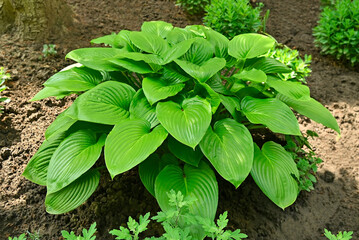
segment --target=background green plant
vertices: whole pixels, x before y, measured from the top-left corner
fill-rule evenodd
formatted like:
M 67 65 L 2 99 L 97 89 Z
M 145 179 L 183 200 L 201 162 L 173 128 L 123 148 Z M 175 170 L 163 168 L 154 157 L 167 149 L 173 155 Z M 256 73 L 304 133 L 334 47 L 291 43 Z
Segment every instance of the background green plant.
M 322 10 L 318 24 L 313 30 L 313 34 L 315 38 L 315 42 L 316 46 L 320 47 L 323 54 L 327 54 L 335 56 L 338 59 L 346 59 L 353 65 L 357 64 L 359 60 L 359 0 L 342 0 L 336 2 L 334 6 L 327 6 Z
M 205 8 L 206 14 L 205 12 L 204 23 L 205 25 L 219 32 L 227 37 L 231 39 L 237 35 L 245 33 L 252 33 L 254 32 L 265 31 L 265 27 L 266 21 L 269 15 L 269 10 L 263 18 L 261 16 L 261 10 L 263 6 L 263 3 L 259 3 L 257 7 L 253 8 L 248 0 L 212 0 Z
M 306 78 L 310 76 L 311 71 L 310 67 L 311 61 L 311 55 L 304 54 L 304 61 L 300 56 L 298 50 L 293 49 L 281 44 L 277 44 L 272 50 L 268 52 L 267 56 L 275 59 L 289 67 L 289 68 L 293 70 L 289 73 L 282 73 L 277 75 L 284 81 L 290 80 L 293 81 L 299 81 L 303 83 L 307 83 Z
M 0 93 L 7 89 L 6 85 L 5 87 L 5 82 L 10 79 L 11 79 L 11 75 L 5 71 L 4 67 L 0 67 Z M 0 94 L 0 102 L 8 102 L 9 100 L 10 99 L 6 97 L 2 97 Z M 3 107 L 4 106 L 0 105 L 0 113 L 3 113 Z
M 176 5 L 180 6 L 182 8 L 188 13 L 192 15 L 196 14 L 200 14 L 203 13 L 205 6 L 209 4 L 210 2 L 210 0 L 177 0 L 176 3 Z
M 309 88 L 296 79 L 282 80 L 280 74 L 293 72 L 287 65 L 265 55 L 275 46 L 275 40 L 268 36 L 252 33 L 239 35 L 230 40 L 210 28 L 198 25 L 177 28 L 168 23 L 159 22 L 145 22 L 139 32 L 125 30 L 93 40 L 97 44 L 106 44 L 112 47 L 83 48 L 70 52 L 66 57 L 84 65 L 59 72 L 44 83 L 45 87 L 31 100 L 38 100 L 52 96 L 60 98 L 76 92 L 79 96 L 69 108 L 59 115 L 46 131 L 44 143 L 30 161 L 23 174 L 29 180 L 47 187 L 46 208 L 49 213 L 59 214 L 73 210 L 89 198 L 100 182 L 100 173 L 108 173 L 101 169 L 106 168 L 112 178 L 139 165 L 139 175 L 146 188 L 156 199 L 163 212 L 171 211 L 167 193 L 172 189 L 182 192 L 185 197 L 192 196 L 198 199 L 192 205 L 190 213 L 214 221 L 218 202 L 218 185 L 214 170 L 237 188 L 250 174 L 261 189 L 275 204 L 284 209 L 296 200 L 299 190 L 298 182 L 299 172 L 293 157 L 279 144 L 270 140 L 259 146 L 253 140 L 250 130 L 264 128 L 278 134 L 302 136 L 297 120 L 292 109 L 340 133 L 338 123 L 328 110 L 310 96 Z M 190 235 L 195 239 L 202 239 L 205 233 L 201 227 L 191 228 Z M 97 162 L 104 146 L 105 167 Z

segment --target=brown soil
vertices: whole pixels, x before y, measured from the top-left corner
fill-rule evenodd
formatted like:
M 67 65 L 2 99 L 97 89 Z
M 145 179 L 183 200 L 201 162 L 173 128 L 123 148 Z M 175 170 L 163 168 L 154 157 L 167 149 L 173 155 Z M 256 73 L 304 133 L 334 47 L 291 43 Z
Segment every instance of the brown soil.
M 112 182 L 107 174 L 103 174 L 100 187 L 86 203 L 72 212 L 61 215 L 51 215 L 46 213 L 44 203 L 46 189 L 30 182 L 21 176 L 26 164 L 41 144 L 45 130 L 58 114 L 71 104 L 73 97 L 62 100 L 49 99 L 37 102 L 28 102 L 41 88 L 41 84 L 54 73 L 70 63 L 64 59 L 65 54 L 76 48 L 89 46 L 90 39 L 124 29 L 139 30 L 142 22 L 150 20 L 163 20 L 182 27 L 188 24 L 200 24 L 201 17 L 190 19 L 169 0 L 114 0 L 110 1 L 98 0 L 95 5 L 92 0 L 66 0 L 74 10 L 76 24 L 65 41 L 59 42 L 50 42 L 57 44 L 58 55 L 40 60 L 42 45 L 31 42 L 19 42 L 13 34 L 3 35 L 0 40 L 0 65 L 8 69 L 13 77 L 5 94 L 12 99 L 6 106 L 5 113 L 0 116 L 0 239 L 18 235 L 28 230 L 32 232 L 40 231 L 43 239 L 58 239 L 62 229 L 78 232 L 84 227 L 88 228 L 92 222 L 96 221 L 98 225 L 98 239 L 111 239 L 107 233 L 109 229 L 113 229 L 126 222 L 129 215 L 135 217 L 150 211 L 155 214 L 159 209 L 157 203 L 143 187 L 137 175 L 137 169 L 117 177 Z M 313 56 L 313 74 L 308 80 L 312 92 L 312 96 L 327 106 L 339 122 L 342 133 L 339 140 L 333 131 L 305 118 L 300 119 L 302 130 L 309 129 L 319 132 L 320 138 L 312 141 L 324 163 L 320 166 L 315 190 L 310 193 L 301 193 L 296 203 L 284 211 L 275 206 L 255 185 L 250 177 L 238 190 L 220 179 L 220 199 L 218 212 L 229 211 L 230 228 L 239 228 L 249 235 L 249 239 L 266 239 L 311 240 L 323 239 L 323 229 L 327 228 L 335 232 L 341 230 L 354 230 L 354 240 L 359 236 L 359 89 L 359 72 L 345 64 L 335 62 L 329 57 L 321 56 L 313 44 L 312 29 L 316 24 L 320 10 L 318 0 L 288 1 L 263 0 L 265 7 L 271 10 L 267 31 L 279 41 Z M 156 226 L 151 233 L 157 233 Z

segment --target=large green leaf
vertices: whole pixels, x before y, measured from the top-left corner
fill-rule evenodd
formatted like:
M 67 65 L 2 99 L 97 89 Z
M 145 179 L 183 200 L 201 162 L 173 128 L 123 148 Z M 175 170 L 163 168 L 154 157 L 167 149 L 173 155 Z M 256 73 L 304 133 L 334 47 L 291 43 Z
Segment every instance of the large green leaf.
M 139 175 L 142 182 L 148 191 L 155 197 L 155 181 L 157 176 L 164 167 L 170 164 L 177 165 L 179 165 L 178 160 L 173 157 L 168 157 L 168 155 L 164 155 L 161 160 L 158 154 L 151 154 L 146 160 L 139 164 Z
M 68 134 L 64 133 L 57 134 L 50 139 L 44 141 L 38 150 L 35 154 L 31 159 L 26 167 L 24 173 L 23 171 L 23 176 L 29 180 L 37 184 L 42 185 L 46 185 L 47 181 L 47 175 L 49 163 L 51 158 L 58 147 Z
M 196 86 L 201 86 L 205 90 L 204 93 L 205 91 L 203 98 L 204 96 L 209 103 L 210 101 L 211 106 L 211 110 L 213 115 L 217 110 L 221 102 L 220 95 L 211 88 L 208 84 L 204 83 L 201 83 Z
M 185 61 L 187 61 L 196 65 L 201 65 L 209 60 L 213 57 L 214 53 L 214 49 L 210 43 L 206 39 L 200 38 L 195 38 L 194 42 L 193 43 L 190 48 L 183 57 Z
M 75 119 L 92 122 L 106 124 L 115 124 L 129 116 L 129 112 L 128 112 L 132 99 L 135 94 L 135 90 L 128 85 L 123 83 L 112 81 L 108 81 L 99 85 L 83 94 L 77 98 L 69 110 L 68 109 L 67 115 Z
M 195 37 L 193 33 L 190 31 L 186 29 L 175 27 L 174 27 L 171 32 L 169 32 L 166 38 L 168 42 L 172 44 L 176 44 L 186 40 L 191 39 Z
M 162 21 L 152 21 L 148 22 L 144 22 L 141 27 L 141 31 L 149 33 L 154 34 L 163 38 L 166 38 L 169 33 L 173 28 L 172 24 Z
M 278 206 L 283 209 L 294 203 L 298 194 L 298 184 L 293 176 L 299 179 L 299 173 L 295 163 L 290 154 L 280 145 L 271 141 L 264 144 L 261 151 L 257 145 L 254 146 L 254 159 L 251 174 L 254 180 L 267 197 L 273 201 Z
M 340 134 L 340 129 L 336 120 L 327 108 L 326 108 L 320 103 L 314 99 L 312 98 L 302 100 L 290 98 L 282 94 L 278 94 L 277 97 L 278 99 L 286 104 L 292 108 L 299 113 L 317 122 L 322 124 L 327 127 L 331 128 Z
M 176 44 L 172 47 L 171 47 L 166 51 L 162 57 L 164 62 L 163 61 L 163 65 L 169 63 L 174 60 L 181 57 L 182 56 L 188 51 L 195 40 L 196 39 L 188 39 L 190 40 L 185 40 L 181 42 Z
M 156 110 L 155 106 L 151 106 L 144 94 L 143 89 L 139 89 L 133 98 L 129 110 L 131 119 L 135 119 L 134 118 L 147 120 L 151 124 L 151 128 L 152 128 L 159 124 L 159 122 L 156 115 Z
M 245 126 L 232 119 L 227 118 L 216 122 L 213 128 L 209 127 L 205 135 L 200 143 L 201 150 L 217 171 L 222 177 L 232 183 L 237 188 L 244 181 L 251 171 L 253 160 L 253 142 L 251 134 Z
M 52 87 L 60 89 L 63 91 L 71 91 L 76 92 L 81 91 L 85 91 L 94 87 L 100 83 L 103 79 L 102 74 L 98 71 L 85 67 L 75 67 L 68 70 L 59 72 L 54 75 L 47 80 L 43 85 L 47 87 Z
M 155 182 L 155 192 L 156 198 L 162 210 L 166 211 L 170 210 L 169 199 L 167 195 L 172 189 L 176 192 L 181 191 L 183 195 L 193 197 L 197 199 L 190 208 L 191 213 L 213 221 L 216 213 L 218 202 L 218 186 L 214 172 L 205 162 L 201 161 L 198 168 L 187 164 L 184 165 L 183 170 L 180 166 L 170 165 L 166 166 L 158 175 Z
M 73 93 L 74 92 L 67 91 L 63 91 L 62 89 L 51 87 L 45 87 L 33 97 L 30 101 L 37 101 L 45 98 L 52 97 L 56 97 L 56 99 L 60 99 L 64 97 Z
M 56 135 L 56 133 L 63 132 L 69 129 L 77 120 L 70 117 L 66 115 L 66 112 L 69 110 L 67 109 L 60 114 L 57 117 L 50 125 L 46 130 L 45 135 L 46 139 L 49 139 L 52 135 Z
M 241 110 L 240 109 L 240 102 L 238 98 L 229 96 L 225 96 L 221 94 L 220 93 L 221 102 L 230 114 L 235 118 L 237 117 L 237 111 Z
M 156 110 L 157 110 L 157 117 L 160 122 L 169 133 L 180 142 L 184 144 L 193 148 L 200 142 L 206 131 L 211 121 L 212 116 L 210 103 L 204 99 L 197 97 L 185 99 L 181 105 L 171 101 L 158 103 Z
M 100 178 L 100 174 L 96 168 L 87 172 L 66 187 L 57 192 L 47 194 L 45 202 L 46 207 L 46 211 L 51 214 L 60 214 L 68 212 L 76 208 L 88 199 L 93 193 L 96 189 L 99 183 Z
M 114 43 L 117 35 L 115 33 L 111 33 L 113 34 L 103 36 L 92 40 L 91 41 L 92 44 L 104 44 L 112 46 L 116 46 L 115 45 Z
M 93 39 L 89 42 L 92 44 L 103 44 L 111 46 L 114 46 L 114 42 L 117 35 L 117 34 L 113 32 L 112 34 L 107 35 Z
M 108 63 L 109 62 L 121 70 L 126 69 L 132 72 L 135 72 L 141 74 L 143 74 L 152 73 L 156 71 L 147 63 L 143 61 L 137 61 L 129 58 L 129 54 L 131 53 L 124 53 L 123 56 L 127 57 L 125 58 L 119 58 L 119 57 L 108 59 Z M 140 54 L 138 53 L 132 53 L 135 54 Z
M 128 52 L 139 52 L 140 50 L 131 42 L 130 37 L 131 31 L 127 30 L 121 30 L 117 35 L 114 41 L 114 46 L 119 48 L 123 48 L 121 49 Z
M 211 43 L 214 48 L 215 52 L 215 56 L 221 58 L 225 58 L 225 60 L 228 56 L 228 48 L 229 40 L 223 35 L 209 28 L 204 27 L 203 30 L 206 36 L 206 39 Z
M 278 78 L 270 76 L 268 76 L 267 83 L 271 88 L 273 88 L 278 92 L 290 98 L 301 100 L 309 100 L 310 98 L 310 92 L 309 88 L 305 85 L 304 85 L 299 82 L 284 81 Z
M 257 57 L 266 53 L 273 47 L 275 43 L 275 39 L 260 34 L 252 33 L 248 33 L 246 34 L 242 34 L 235 37 L 229 42 L 228 50 L 228 54 L 238 59 L 249 59 Z
M 182 90 L 185 86 L 186 85 L 182 83 L 176 84 L 174 84 L 167 80 L 162 78 L 149 77 L 145 77 L 147 78 L 144 78 L 142 83 L 143 91 L 150 104 L 152 105 L 158 101 L 169 97 L 174 96 Z
M 106 139 L 106 135 L 103 135 L 98 139 L 96 134 L 90 130 L 80 130 L 71 134 L 63 141 L 61 143 L 52 156 L 49 164 L 47 178 L 47 189 L 49 194 L 60 190 L 67 186 L 78 178 L 92 167 L 99 158 Z
M 256 61 L 252 63 L 248 66 L 251 68 L 254 68 L 262 71 L 267 74 L 274 73 L 288 73 L 292 72 L 292 69 L 291 69 L 282 63 L 273 58 L 265 57 L 260 57 L 262 58 L 254 59 Z
M 130 34 L 130 38 L 131 40 L 137 47 L 146 52 L 149 53 L 157 54 L 161 56 L 168 50 L 169 46 L 167 42 L 161 37 L 155 34 L 150 33 L 146 32 L 131 32 Z
M 179 142 L 175 139 L 173 137 L 169 137 L 168 140 L 168 147 L 171 153 L 179 159 L 191 165 L 198 167 L 198 165 L 203 156 L 202 152 L 201 151 L 198 146 L 195 150 Z
M 214 57 L 216 58 L 212 58 L 200 65 L 195 64 L 188 61 L 179 60 L 179 59 L 175 60 L 176 63 L 188 74 L 197 80 L 201 82 L 205 82 L 214 75 L 222 69 L 223 69 L 226 63 L 225 59 Z
M 291 135 L 301 135 L 298 122 L 295 116 L 289 107 L 280 101 L 274 98 L 263 99 L 259 99 L 247 96 L 242 99 L 241 103 L 241 107 L 242 111 L 246 116 L 251 123 L 258 124 L 262 124 L 268 127 L 273 132 Z
M 244 70 L 239 73 L 238 73 L 232 76 L 234 77 L 244 81 L 249 81 L 253 82 L 262 83 L 263 81 L 263 83 L 267 81 L 267 76 L 263 71 L 255 69 L 250 69 L 252 70 Z
M 119 67 L 109 61 L 108 60 L 120 55 L 124 52 L 122 50 L 113 48 L 83 48 L 75 50 L 74 50 L 67 54 L 66 58 L 69 58 L 75 61 L 80 63 L 85 66 L 96 70 L 111 71 L 118 71 Z
M 119 174 L 127 171 L 134 167 L 143 161 L 159 147 L 166 138 L 168 134 L 166 130 L 160 125 L 156 127 L 151 131 L 151 124 L 147 121 L 140 119 L 135 119 L 131 120 L 126 120 L 116 125 L 107 137 L 105 149 L 105 157 L 106 165 L 112 178 Z

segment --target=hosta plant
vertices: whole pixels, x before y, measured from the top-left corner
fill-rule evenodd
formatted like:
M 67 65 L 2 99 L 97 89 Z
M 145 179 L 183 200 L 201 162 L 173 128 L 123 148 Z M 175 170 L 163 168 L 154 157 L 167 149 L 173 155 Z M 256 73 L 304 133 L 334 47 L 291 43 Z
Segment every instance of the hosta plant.
M 261 10 L 263 6 L 263 3 L 259 3 L 257 7 L 253 8 L 248 0 L 212 0 L 210 4 L 206 6 L 205 11 L 204 24 L 209 27 L 217 31 L 231 39 L 237 35 L 245 33 L 253 33 L 261 31 L 265 31 L 265 27 L 267 19 L 269 15 L 269 9 L 263 18 L 261 15 Z
M 315 37 L 315 44 L 320 47 L 323 54 L 327 54 L 335 56 L 338 59 L 347 59 L 353 66 L 359 62 L 359 0 L 339 0 L 341 1 L 336 1 L 334 6 L 330 6 L 324 7 L 317 25 L 313 30 L 313 34 Z
M 163 211 L 168 211 L 172 208 L 168 203 L 167 193 L 172 189 L 182 192 L 185 197 L 191 196 L 197 199 L 191 208 L 191 213 L 211 220 L 215 217 L 218 201 L 218 186 L 214 170 L 237 188 L 250 174 L 261 189 L 275 204 L 284 209 L 294 202 L 298 194 L 298 170 L 292 156 L 279 144 L 271 140 L 260 146 L 253 142 L 251 129 L 265 128 L 278 134 L 301 136 L 298 123 L 292 109 L 339 132 L 337 122 L 328 110 L 310 96 L 309 88 L 299 82 L 284 81 L 277 75 L 292 71 L 288 67 L 274 59 L 263 56 L 276 44 L 273 38 L 258 34 L 244 34 L 234 37 L 231 41 L 212 29 L 202 26 L 190 26 L 178 28 L 164 22 L 145 22 L 140 31 L 121 30 L 117 35 L 110 35 L 95 39 L 93 43 L 110 45 L 111 47 L 82 48 L 71 52 L 66 56 L 83 65 L 57 73 L 44 83 L 45 88 L 32 99 L 37 100 L 52 96 L 59 98 L 75 93 L 79 95 L 70 107 L 60 114 L 45 132 L 45 140 L 24 171 L 24 176 L 35 183 L 47 186 L 46 206 L 48 213 L 59 214 L 72 210 L 88 199 L 97 187 L 100 179 L 100 169 L 106 168 L 112 178 L 139 165 L 139 175 L 144 185 L 157 200 Z M 104 167 L 100 161 L 96 164 L 104 149 Z

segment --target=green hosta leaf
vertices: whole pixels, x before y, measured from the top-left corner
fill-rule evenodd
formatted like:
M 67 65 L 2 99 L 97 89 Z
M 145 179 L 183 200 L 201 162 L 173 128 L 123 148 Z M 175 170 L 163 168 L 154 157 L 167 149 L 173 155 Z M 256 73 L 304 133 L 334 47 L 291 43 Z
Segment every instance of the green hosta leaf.
M 114 42 L 114 46 L 119 48 L 123 48 L 121 49 L 128 52 L 139 52 L 140 50 L 132 43 L 130 39 L 130 35 L 131 31 L 127 30 L 121 30 L 117 35 Z
M 167 42 L 161 37 L 157 35 L 151 33 L 145 32 L 131 32 L 130 34 L 130 38 L 131 40 L 137 47 L 146 52 L 149 53 L 157 54 L 161 56 L 168 50 L 169 46 Z
M 247 96 L 242 99 L 241 104 L 241 108 L 243 112 L 251 123 L 258 124 L 262 124 L 268 127 L 273 132 L 291 135 L 302 135 L 299 129 L 299 125 L 295 116 L 289 107 L 284 104 L 280 101 L 274 98 L 262 99 L 258 99 L 251 97 Z
M 195 37 L 193 33 L 190 31 L 186 29 L 175 27 L 174 27 L 171 32 L 169 32 L 166 38 L 168 42 L 169 42 L 172 44 L 176 44 L 189 39 L 193 39 Z
M 166 64 L 171 62 L 176 59 L 181 57 L 182 56 L 188 51 L 195 40 L 196 39 L 188 39 L 190 40 L 185 40 L 179 43 L 168 49 L 166 53 L 162 56 L 164 60 L 163 64 Z
M 104 44 L 112 46 L 116 46 L 115 45 L 114 43 L 117 35 L 115 33 L 111 33 L 113 34 L 103 36 L 92 40 L 91 41 L 92 44 Z
M 92 122 L 112 125 L 117 123 L 125 119 L 129 116 L 129 112 L 128 112 L 132 99 L 135 94 L 135 90 L 128 85 L 123 83 L 112 81 L 108 81 L 99 85 L 83 94 L 77 98 L 69 110 L 68 109 L 67 115 L 75 119 Z
M 151 128 L 152 128 L 159 124 L 159 122 L 156 115 L 156 110 L 155 106 L 151 106 L 144 94 L 143 89 L 139 89 L 133 98 L 129 110 L 131 119 L 137 118 L 138 119 L 143 119 L 151 123 Z
M 284 81 L 280 79 L 275 77 L 269 76 L 267 82 L 268 86 L 275 89 L 275 90 L 284 95 L 290 98 L 301 100 L 309 100 L 310 98 L 310 91 L 308 87 L 298 82 L 296 82 Z
M 162 78 L 174 84 L 183 83 L 189 80 L 190 78 L 181 74 L 178 70 L 170 68 L 171 67 L 164 67 L 163 72 Z
M 157 116 L 159 121 L 170 134 L 180 142 L 184 144 L 193 148 L 200 142 L 206 131 L 211 121 L 212 116 L 210 103 L 207 101 L 198 97 L 193 98 L 185 99 L 181 105 L 171 101 L 158 103 L 156 110 L 157 110 Z
M 150 65 L 145 62 L 141 61 L 138 60 L 138 61 L 130 59 L 129 54 L 131 53 L 125 53 L 122 55 L 128 58 L 119 58 L 119 57 L 108 59 L 108 62 L 112 63 L 113 65 L 118 67 L 120 70 L 127 69 L 127 70 L 141 74 L 144 74 L 156 72 Z M 138 53 L 132 53 L 135 54 L 140 54 Z
M 190 48 L 183 57 L 185 61 L 187 61 L 196 65 L 201 65 L 209 60 L 213 58 L 214 53 L 214 49 L 210 43 L 205 39 L 201 38 L 195 38 L 194 42 L 193 43 Z
M 166 138 L 168 134 L 166 130 L 160 125 L 156 127 L 151 131 L 151 126 L 149 122 L 141 119 L 135 119 L 131 120 L 127 120 L 117 124 L 107 137 L 105 151 L 105 157 L 106 165 L 110 173 L 112 178 L 119 174 L 129 170 L 143 161 L 159 147 Z
M 299 177 L 299 173 L 295 163 L 290 154 L 280 145 L 271 141 L 264 144 L 261 151 L 257 145 L 254 146 L 254 160 L 251 174 L 254 180 L 267 197 L 273 201 L 278 206 L 283 209 L 294 203 L 298 194 L 298 185 L 293 175 L 298 179 Z
M 181 160 L 191 165 L 198 167 L 198 165 L 203 156 L 203 155 L 201 151 L 198 147 L 194 150 L 191 148 L 179 142 L 172 137 L 168 137 L 168 147 L 171 153 Z
M 207 82 L 206 80 L 206 84 L 210 86 L 215 92 L 226 95 L 233 95 L 233 93 L 227 89 L 224 85 L 220 76 L 220 73 L 218 73 L 212 76 Z
M 303 100 L 293 99 L 285 96 L 281 94 L 278 94 L 277 97 L 278 99 L 286 104 L 292 108 L 299 113 L 317 122 L 322 124 L 327 127 L 331 128 L 340 134 L 340 129 L 337 122 L 333 116 L 328 109 L 324 107 L 321 103 L 312 98 L 307 99 Z
M 144 22 L 141 27 L 141 31 L 144 32 L 154 34 L 163 38 L 166 38 L 169 33 L 173 28 L 172 24 L 166 22 L 160 21 L 151 21 L 149 22 Z
M 96 189 L 99 183 L 100 178 L 100 174 L 96 169 L 90 170 L 77 179 L 66 187 L 57 192 L 53 193 L 48 193 L 46 197 L 45 203 L 46 207 L 46 211 L 51 214 L 60 214 L 68 212 L 76 208 L 88 199 Z
M 156 179 L 155 186 L 155 192 L 156 198 L 162 210 L 167 211 L 171 209 L 167 193 L 172 189 L 176 192 L 181 191 L 184 197 L 189 196 L 193 197 L 197 199 L 190 208 L 191 213 L 205 218 L 213 220 L 216 212 L 218 201 L 218 185 L 213 171 L 205 162 L 201 161 L 198 168 L 187 164 L 185 164 L 183 170 L 180 166 L 170 165 L 166 166 L 159 174 Z
M 50 161 L 48 169 L 47 184 L 48 193 L 52 193 L 60 190 L 67 186 L 78 178 L 92 167 L 100 156 L 107 135 L 102 135 L 99 140 L 95 133 L 90 130 L 80 130 L 70 135 L 63 141 L 61 143 L 54 153 Z
M 267 57 L 262 57 L 257 60 L 251 65 L 250 64 L 250 68 L 254 68 L 262 71 L 267 74 L 274 73 L 291 73 L 292 71 L 292 69 L 291 69 L 282 63 L 278 61 L 275 59 Z
M 255 69 L 250 69 L 252 70 L 244 70 L 239 73 L 238 73 L 232 76 L 234 77 L 244 81 L 258 82 L 259 83 L 266 82 L 267 80 L 267 76 L 263 71 Z
M 47 182 L 47 176 L 48 168 L 50 160 L 53 155 L 55 151 L 67 135 L 63 132 L 54 136 L 50 139 L 44 141 L 38 150 L 35 154 L 31 159 L 25 169 L 23 176 L 29 180 L 37 184 L 45 186 Z
M 251 171 L 253 160 L 253 142 L 251 134 L 245 126 L 232 119 L 227 118 L 216 122 L 213 129 L 209 127 L 205 135 L 200 143 L 201 150 L 222 177 L 232 183 L 237 188 L 244 181 Z
M 45 98 L 52 97 L 52 96 L 57 98 L 55 99 L 60 99 L 64 97 L 73 93 L 74 92 L 64 91 L 58 88 L 50 87 L 45 87 L 32 98 L 31 101 L 37 101 Z
M 179 60 L 175 60 L 176 63 L 188 74 L 197 80 L 201 82 L 205 82 L 214 75 L 222 69 L 223 69 L 226 63 L 225 59 L 221 58 L 215 58 L 217 57 L 213 58 L 212 58 L 205 62 L 200 66 L 187 61 Z
M 157 176 L 164 167 L 170 164 L 177 165 L 178 165 L 178 160 L 173 157 L 167 157 L 167 155 L 164 155 L 161 160 L 160 157 L 156 154 L 152 154 L 144 161 L 140 164 L 139 165 L 139 172 L 140 178 L 142 182 L 148 191 L 155 197 L 155 181 Z
M 214 48 L 215 52 L 215 56 L 221 58 L 225 58 L 225 60 L 228 56 L 228 47 L 229 41 L 225 36 L 220 33 L 213 30 L 209 28 L 205 28 L 204 26 L 203 30 L 206 36 L 206 39 L 211 43 Z
M 77 120 L 70 117 L 66 115 L 66 113 L 68 110 L 67 108 L 65 111 L 58 115 L 58 116 L 50 125 L 47 129 L 45 133 L 45 138 L 48 139 L 53 135 L 56 135 L 56 133 L 63 132 L 69 129 Z
M 68 70 L 59 72 L 54 75 L 47 80 L 43 85 L 47 87 L 52 87 L 60 89 L 64 91 L 74 92 L 85 91 L 94 87 L 100 83 L 103 79 L 102 74 L 98 71 L 89 68 L 83 67 L 79 68 L 75 67 Z
M 240 109 L 240 103 L 239 99 L 235 97 L 225 96 L 220 94 L 221 102 L 231 115 L 232 115 L 235 119 L 237 115 L 237 111 L 241 110 Z
M 120 55 L 124 52 L 122 50 L 113 48 L 83 48 L 75 50 L 74 50 L 67 54 L 66 58 L 69 58 L 75 61 L 80 63 L 85 66 L 96 70 L 111 71 L 118 71 L 119 67 L 109 61 L 108 60 L 113 58 L 117 56 L 122 56 Z
M 248 33 L 246 34 L 242 34 L 235 37 L 229 42 L 228 50 L 228 54 L 238 59 L 249 59 L 257 57 L 266 53 L 274 46 L 275 40 L 269 37 L 260 34 L 252 33 Z
M 161 78 L 147 77 L 148 78 L 144 78 L 142 84 L 144 93 L 150 104 L 152 105 L 158 101 L 169 97 L 174 96 L 182 90 L 185 86 L 186 85 L 182 83 L 178 84 L 172 84 L 172 83 Z
M 200 85 L 204 88 L 206 92 L 205 97 L 208 102 L 210 102 L 212 111 L 212 114 L 214 114 L 217 110 L 221 102 L 221 100 L 219 94 L 214 91 L 210 86 L 205 83 L 201 83 L 198 85 Z

